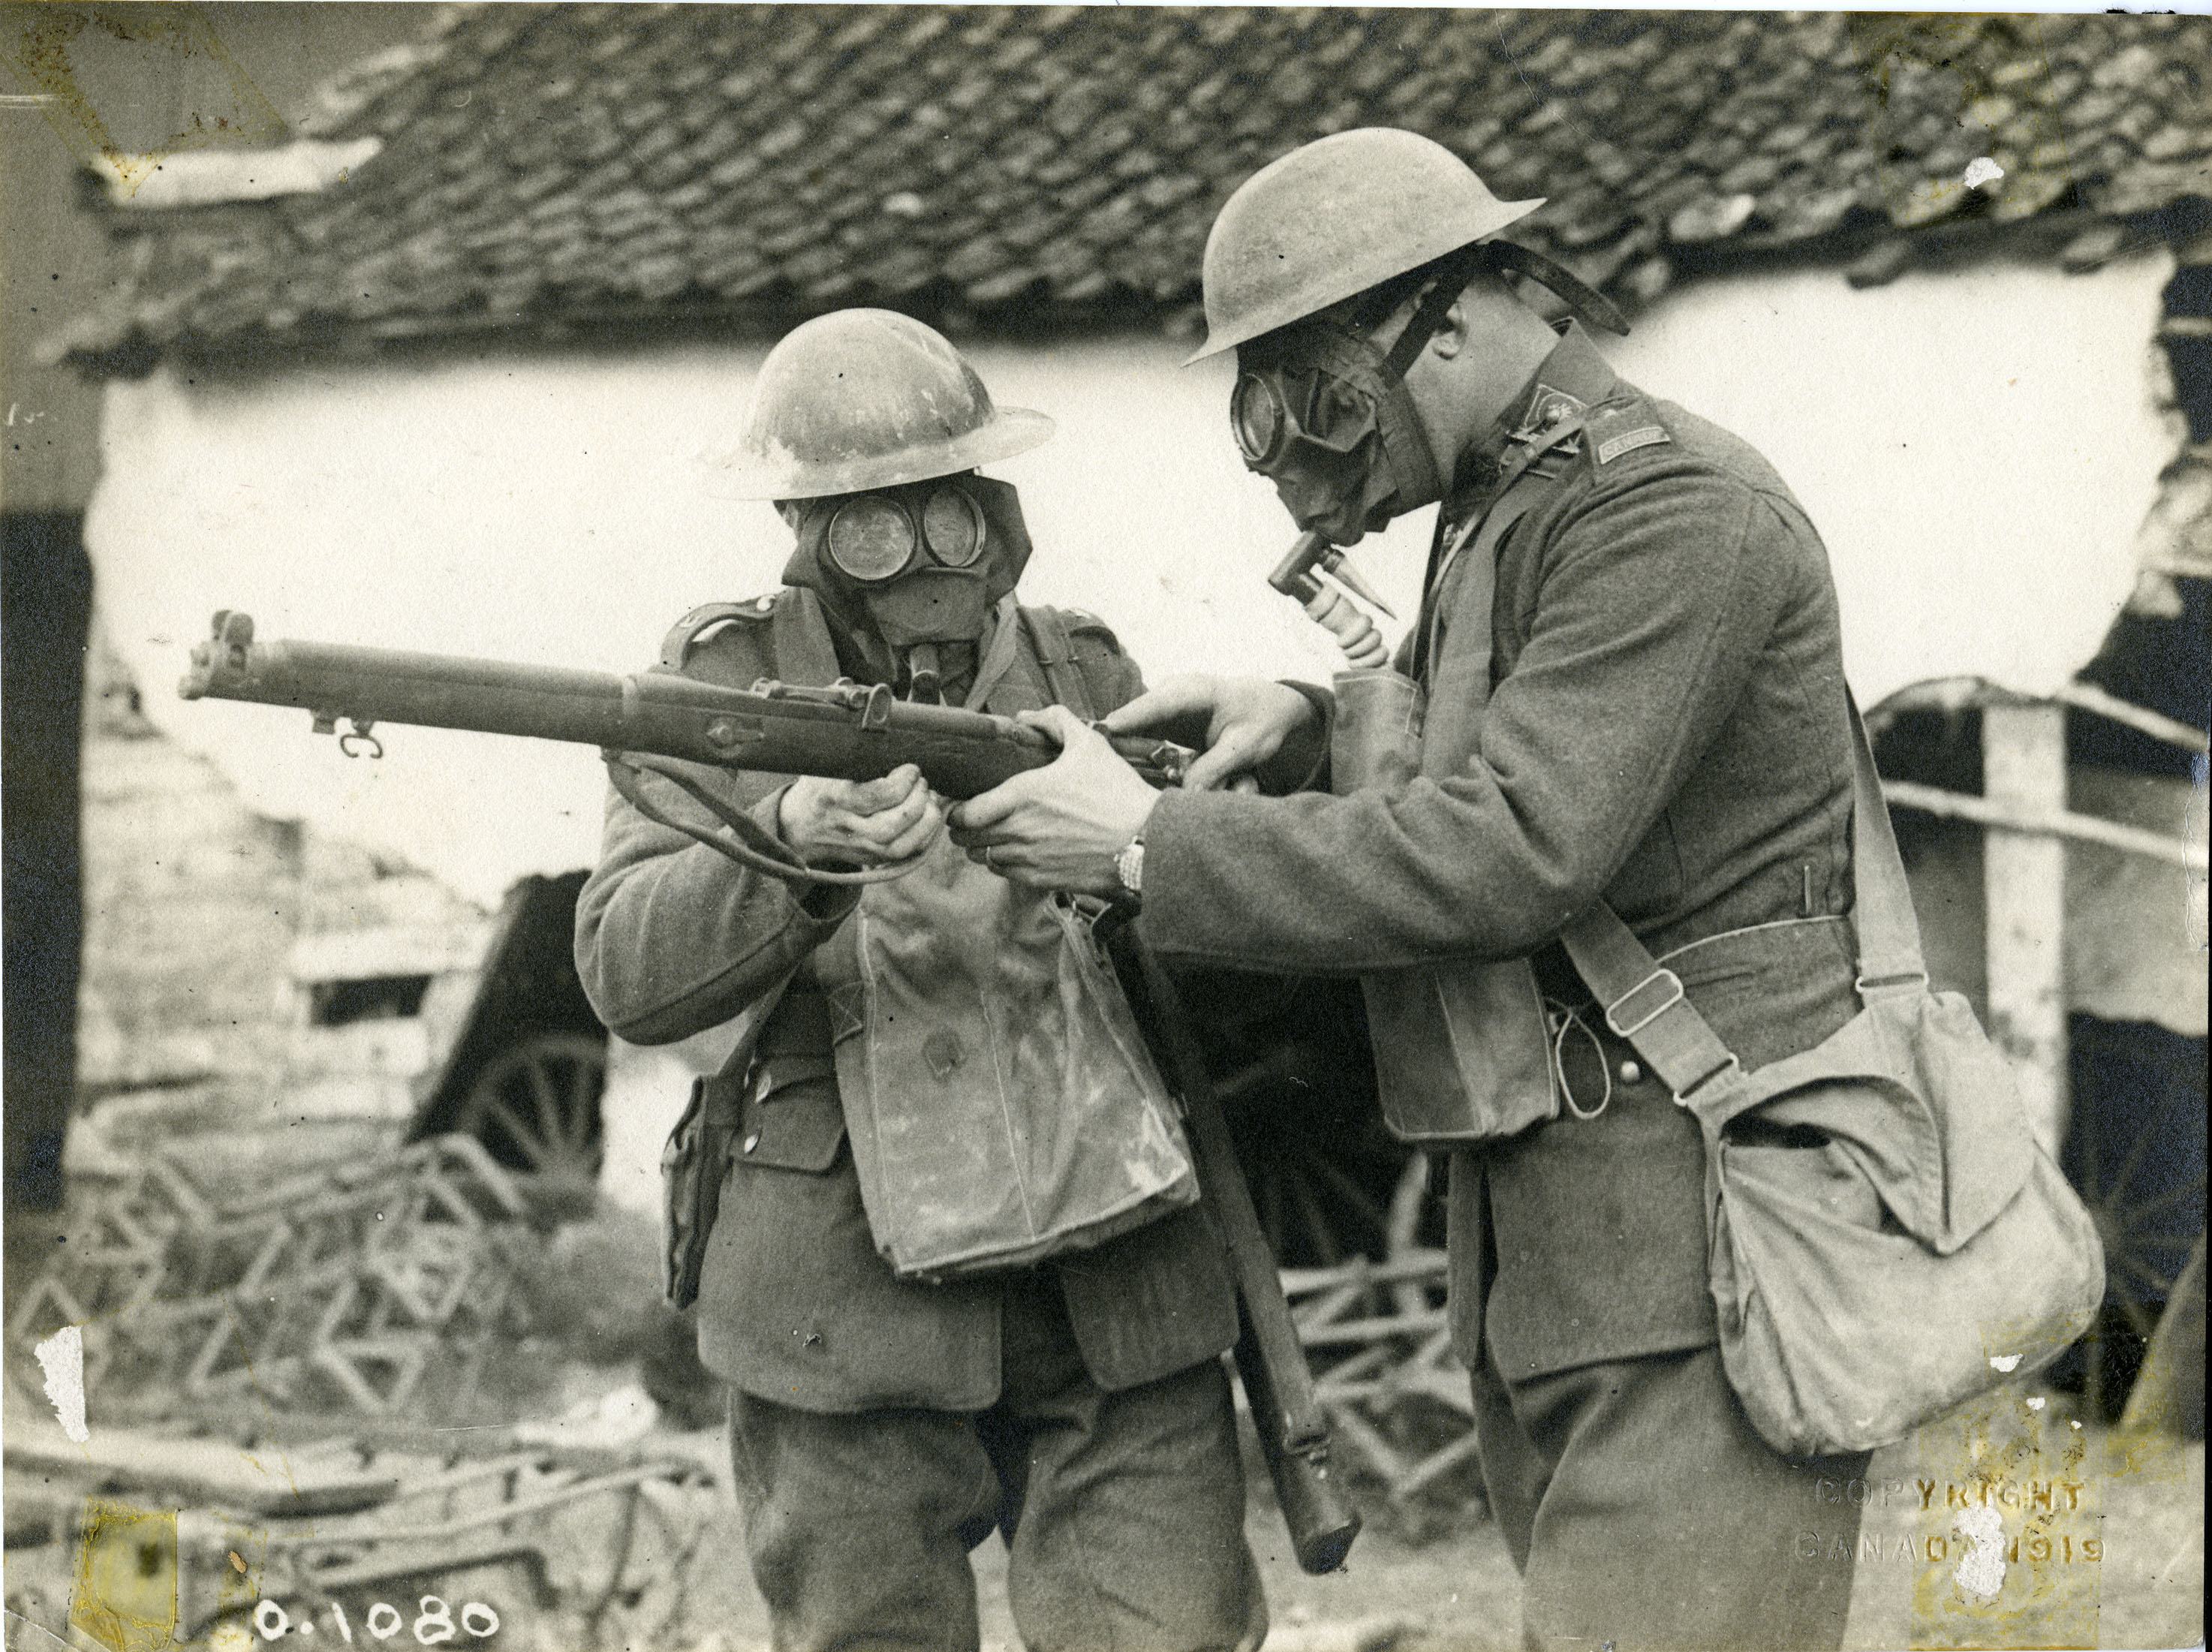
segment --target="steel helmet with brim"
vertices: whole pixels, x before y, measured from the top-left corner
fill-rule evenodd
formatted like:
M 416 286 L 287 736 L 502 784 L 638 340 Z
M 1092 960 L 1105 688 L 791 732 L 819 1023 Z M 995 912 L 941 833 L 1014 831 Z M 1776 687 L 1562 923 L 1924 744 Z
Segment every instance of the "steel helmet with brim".
M 1238 346 L 1496 235 L 1544 203 L 1542 199 L 1504 202 L 1452 151 L 1419 134 L 1387 127 L 1347 131 L 1317 140 L 1274 161 L 1242 184 L 1223 207 L 1208 235 L 1201 267 L 1207 336 L 1193 362 Z
M 771 349 L 758 371 L 724 489 L 730 497 L 775 501 L 812 499 L 886 488 L 963 472 L 1030 451 L 1051 437 L 1054 426 L 1048 416 L 1029 409 L 998 406 L 963 355 L 933 329 L 908 316 L 881 309 L 853 307 L 811 319 L 790 332 Z

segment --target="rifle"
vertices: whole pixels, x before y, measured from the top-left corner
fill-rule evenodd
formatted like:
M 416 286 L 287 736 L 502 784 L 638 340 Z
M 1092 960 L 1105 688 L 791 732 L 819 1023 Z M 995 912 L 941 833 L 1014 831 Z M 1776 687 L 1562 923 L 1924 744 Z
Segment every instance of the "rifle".
M 218 611 L 210 639 L 195 646 L 179 693 L 187 700 L 211 698 L 307 709 L 318 733 L 335 733 L 341 718 L 351 726 L 340 738 L 350 756 L 357 740 L 380 756 L 372 728 L 386 722 L 540 738 L 731 768 L 850 780 L 872 780 L 913 762 L 938 793 L 967 799 L 1057 756 L 1060 746 L 1050 736 L 1002 716 L 950 707 L 902 701 L 884 684 L 795 685 L 763 678 L 748 692 L 659 670 L 631 675 L 294 640 L 256 641 L 250 615 Z M 1115 734 L 1113 746 L 1150 785 L 1178 785 L 1194 753 L 1170 741 Z
M 1128 922 L 1098 926 L 1152 1042 L 1161 1047 L 1182 1096 L 1200 1193 L 1221 1229 L 1238 1298 L 1240 1334 L 1233 1353 L 1265 1461 L 1298 1564 L 1310 1575 L 1324 1575 L 1340 1567 L 1362 1527 L 1361 1516 L 1330 1471 L 1328 1422 L 1318 1398 L 1271 1252 L 1238 1163 L 1224 1115 L 1174 982 Z

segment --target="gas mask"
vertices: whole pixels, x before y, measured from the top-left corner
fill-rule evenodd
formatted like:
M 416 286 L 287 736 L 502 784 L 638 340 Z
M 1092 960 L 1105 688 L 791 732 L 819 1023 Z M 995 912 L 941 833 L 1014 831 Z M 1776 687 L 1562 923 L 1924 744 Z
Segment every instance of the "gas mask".
M 832 617 L 884 677 L 914 699 L 933 702 L 958 661 L 971 660 L 996 604 L 1013 590 L 1031 550 L 1014 487 L 970 473 L 864 492 L 799 501 L 796 520 L 797 546 L 783 574 L 786 583 L 815 590 Z
M 1433 269 L 1403 331 L 1385 352 L 1371 337 L 1403 301 L 1403 288 L 1389 288 L 1363 315 L 1315 317 L 1242 348 L 1231 411 L 1232 428 L 1246 466 L 1272 480 L 1301 526 L 1317 528 L 1339 545 L 1347 545 L 1389 520 L 1443 497 L 1446 484 L 1404 380 L 1407 372 L 1478 270 L 1488 267 L 1536 278 L 1609 331 L 1627 331 L 1614 307 L 1552 261 L 1514 243 L 1492 242 L 1463 249 Z
M 1246 466 L 1273 481 L 1301 526 L 1318 528 L 1342 546 L 1402 514 L 1442 498 L 1444 484 L 1405 381 L 1406 371 L 1440 325 L 1476 266 L 1477 251 L 1470 248 L 1433 274 L 1403 331 L 1386 352 L 1372 343 L 1372 334 L 1398 307 L 1395 292 L 1370 306 L 1367 316 L 1315 318 L 1239 350 L 1240 374 L 1231 400 L 1232 428 Z

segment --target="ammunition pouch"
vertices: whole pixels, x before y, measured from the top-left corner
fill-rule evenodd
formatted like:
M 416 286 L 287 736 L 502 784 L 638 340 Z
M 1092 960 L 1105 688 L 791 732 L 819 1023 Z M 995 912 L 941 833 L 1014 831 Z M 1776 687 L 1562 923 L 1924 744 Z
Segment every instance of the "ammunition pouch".
M 788 976 L 745 1011 L 732 1052 L 714 1075 L 695 1078 L 688 1102 L 664 1146 L 661 1166 L 663 1190 L 663 1289 L 668 1303 L 681 1310 L 696 1301 L 708 1240 L 717 1216 L 733 1146 L 742 1124 L 749 1082 L 763 1031 L 790 982 Z

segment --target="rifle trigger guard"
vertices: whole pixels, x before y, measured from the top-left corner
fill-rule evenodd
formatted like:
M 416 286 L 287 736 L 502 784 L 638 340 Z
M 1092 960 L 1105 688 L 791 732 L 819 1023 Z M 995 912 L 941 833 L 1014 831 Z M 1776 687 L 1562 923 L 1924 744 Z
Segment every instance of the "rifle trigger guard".
M 373 734 L 374 720 L 350 720 L 348 731 L 337 738 L 340 750 L 349 758 L 362 756 L 364 747 L 369 761 L 380 760 L 385 754 L 380 742 Z

